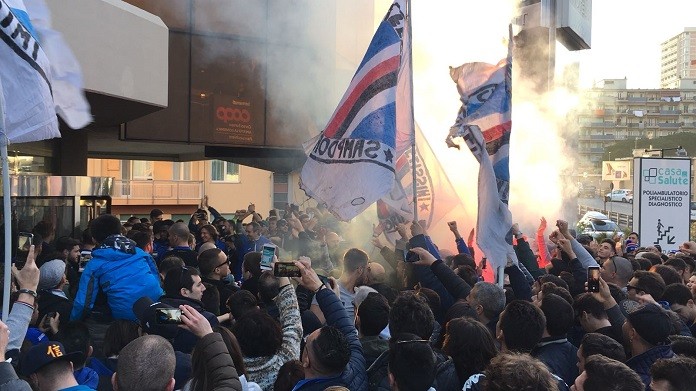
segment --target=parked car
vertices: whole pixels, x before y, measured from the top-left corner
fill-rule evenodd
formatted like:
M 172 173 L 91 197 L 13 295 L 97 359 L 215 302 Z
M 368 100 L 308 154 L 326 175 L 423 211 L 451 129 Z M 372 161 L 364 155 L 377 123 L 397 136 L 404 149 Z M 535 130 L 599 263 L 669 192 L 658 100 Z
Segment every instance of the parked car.
M 614 222 L 608 219 L 601 219 L 589 218 L 578 223 L 578 229 L 579 233 L 586 234 L 591 236 L 596 239 L 603 235 L 608 238 L 612 238 L 616 236 L 623 238 L 624 234 L 620 227 Z
M 588 211 L 578 220 L 577 229 L 578 234 L 588 234 L 595 238 L 604 233 L 608 237 L 612 237 L 615 235 L 623 236 L 623 233 L 616 223 L 610 220 L 608 216 L 598 211 Z
M 580 184 L 578 188 L 578 197 L 581 198 L 593 198 L 597 196 L 597 188 L 594 186 L 590 185 L 586 185 Z
M 626 189 L 616 189 L 605 195 L 605 201 L 609 202 L 610 201 L 616 201 L 632 203 L 633 201 L 633 194 L 632 190 Z
M 579 221 L 581 223 L 588 222 L 591 220 L 609 220 L 608 216 L 600 212 L 594 211 L 587 211 Z

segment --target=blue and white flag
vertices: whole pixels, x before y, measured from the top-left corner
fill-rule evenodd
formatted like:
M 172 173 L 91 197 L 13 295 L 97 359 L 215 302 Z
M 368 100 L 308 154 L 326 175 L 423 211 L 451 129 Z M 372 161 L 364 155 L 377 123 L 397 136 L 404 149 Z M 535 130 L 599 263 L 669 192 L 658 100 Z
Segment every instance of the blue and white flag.
M 396 91 L 399 77 L 406 77 L 401 70 L 407 57 L 402 54 L 411 48 L 404 46 L 402 39 L 406 29 L 406 12 L 404 0 L 396 0 L 379 26 L 347 90 L 323 132 L 311 141 L 308 151 L 308 158 L 302 169 L 300 187 L 311 197 L 320 203 L 325 203 L 330 211 L 342 220 L 350 220 L 391 190 L 394 182 L 394 165 L 397 158 L 397 111 L 410 104 L 410 97 Z M 408 137 L 400 137 L 400 146 L 408 142 Z
M 465 211 L 437 156 L 432 149 L 418 124 L 414 122 L 416 146 L 414 162 L 411 149 L 407 149 L 396 162 L 396 178 L 394 187 L 390 193 L 380 199 L 377 204 L 377 210 L 379 221 L 383 224 L 385 237 L 393 244 L 399 237 L 396 226 L 401 223 L 406 223 L 414 220 L 413 193 L 413 182 L 416 182 L 415 192 L 417 217 L 420 222 L 425 222 L 423 227 L 431 236 L 437 227 L 441 226 L 445 217 L 451 213 L 458 216 L 463 216 Z
M 54 103 L 51 92 L 51 77 L 49 61 L 38 41 L 25 8 L 21 0 L 0 0 L 0 80 L 4 100 L 3 115 L 6 135 L 11 143 L 28 142 L 60 137 Z
M 480 164 L 478 180 L 478 211 L 476 235 L 477 244 L 496 270 L 510 262 L 517 264 L 517 259 L 512 244 L 512 217 L 507 204 L 509 199 L 509 148 L 511 128 L 511 69 L 512 65 L 511 50 L 509 46 L 507 58 L 495 65 L 478 62 L 465 64 L 450 71 L 452 78 L 456 83 L 462 100 L 461 109 L 446 141 L 449 146 L 459 148 L 457 142 L 461 139 L 469 148 Z
M 92 122 L 90 107 L 85 95 L 81 68 L 79 63 L 60 32 L 53 29 L 51 23 L 51 14 L 44 0 L 24 0 L 32 25 L 38 35 L 39 41 L 49 60 L 52 77 L 52 87 L 56 113 L 61 117 L 71 129 L 80 129 Z

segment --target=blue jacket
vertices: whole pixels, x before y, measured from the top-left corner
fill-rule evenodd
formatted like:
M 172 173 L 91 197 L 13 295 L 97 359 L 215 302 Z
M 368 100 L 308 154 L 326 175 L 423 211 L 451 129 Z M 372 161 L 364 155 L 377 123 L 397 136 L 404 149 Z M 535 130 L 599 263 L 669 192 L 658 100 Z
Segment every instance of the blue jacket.
M 651 377 L 650 368 L 658 359 L 676 357 L 670 345 L 658 345 L 642 353 L 627 360 L 625 364 L 639 375 L 646 387 L 646 390 L 650 390 Z
M 544 363 L 552 373 L 562 378 L 566 384 L 573 384 L 578 375 L 577 358 L 577 348 L 573 345 L 565 337 L 548 337 L 542 339 L 538 345 L 532 350 L 531 355 Z
M 102 292 L 106 297 L 109 308 L 114 319 L 123 319 L 137 321 L 132 309 L 133 304 L 139 299 L 146 296 L 156 301 L 163 293 L 159 283 L 159 274 L 151 256 L 135 246 L 135 243 L 120 235 L 113 235 L 105 240 L 103 244 L 93 250 L 91 259 L 88 263 L 80 279 L 79 287 L 75 298 L 71 315 L 71 320 L 82 320 L 88 317 L 94 306 L 98 293 Z
M 352 391 L 367 391 L 367 380 L 366 365 L 362 347 L 358 338 L 357 332 L 342 303 L 334 293 L 329 289 L 322 289 L 316 295 L 317 301 L 321 310 L 325 316 L 327 325 L 333 326 L 343 333 L 347 340 L 351 351 L 350 360 L 340 377 L 314 379 L 301 381 L 295 386 L 293 390 L 322 390 L 331 385 L 343 385 Z
M 454 304 L 455 300 L 445 287 L 428 266 L 414 265 L 414 274 L 420 283 L 425 287 L 433 290 L 439 295 L 441 303 L 441 310 L 439 314 L 434 314 L 437 321 L 442 323 L 444 315 L 449 308 Z M 410 248 L 421 247 L 426 249 L 437 259 L 441 259 L 439 252 L 429 237 L 421 234 L 413 237 L 409 241 Z

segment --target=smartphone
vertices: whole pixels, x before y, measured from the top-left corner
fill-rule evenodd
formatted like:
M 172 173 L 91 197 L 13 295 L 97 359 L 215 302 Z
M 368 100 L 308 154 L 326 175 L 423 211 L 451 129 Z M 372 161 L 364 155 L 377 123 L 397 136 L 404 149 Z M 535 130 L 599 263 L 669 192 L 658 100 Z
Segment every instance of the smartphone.
M 83 272 L 88 262 L 91 258 L 91 256 L 83 256 L 81 255 L 79 259 L 78 266 L 78 272 Z
M 409 250 L 406 254 L 405 257 L 405 262 L 407 262 L 411 263 L 419 261 L 420 259 L 417 253 L 414 252 Z
M 482 264 L 481 268 L 484 269 L 486 269 L 487 265 L 487 258 L 485 257 L 483 257 L 481 262 Z
M 261 270 L 272 270 L 271 265 L 273 261 L 273 256 L 275 255 L 277 247 L 271 244 L 263 244 L 262 255 L 260 264 Z
M 172 308 L 155 308 L 156 316 L 156 323 L 165 325 L 168 324 L 174 324 L 172 325 L 182 324 L 181 315 L 182 313 L 180 309 Z
M 333 281 L 327 277 L 323 275 L 318 275 L 319 278 L 322 283 L 331 289 L 334 289 Z
M 588 292 L 598 292 L 599 290 L 600 266 L 592 266 L 588 268 L 587 282 L 588 284 Z
M 274 266 L 274 276 L 279 277 L 301 277 L 300 269 L 293 263 L 281 262 L 277 262 Z
M 33 236 L 35 236 L 31 233 L 24 232 L 20 232 L 18 236 L 18 245 L 17 250 L 22 251 L 28 252 L 30 248 L 33 243 Z
M 44 328 L 49 328 L 50 326 L 50 320 L 56 317 L 57 313 L 55 312 L 50 312 L 46 314 L 46 317 L 43 324 Z

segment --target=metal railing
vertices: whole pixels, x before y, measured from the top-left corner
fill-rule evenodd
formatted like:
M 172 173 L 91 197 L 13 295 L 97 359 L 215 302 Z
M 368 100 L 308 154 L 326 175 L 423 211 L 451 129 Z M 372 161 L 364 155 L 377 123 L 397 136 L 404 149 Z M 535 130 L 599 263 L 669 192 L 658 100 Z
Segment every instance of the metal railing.
M 617 213 L 619 212 L 610 212 L 605 210 L 601 208 L 596 208 L 583 205 L 578 205 L 578 219 L 580 219 L 586 212 L 590 211 L 594 211 L 599 212 L 606 215 L 609 219 L 617 224 L 623 228 L 632 228 L 633 224 L 633 217 L 632 215 Z
M 141 200 L 160 201 L 164 200 L 179 201 L 200 200 L 203 196 L 203 181 L 176 181 L 154 180 L 115 180 L 113 189 L 113 199 Z

